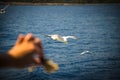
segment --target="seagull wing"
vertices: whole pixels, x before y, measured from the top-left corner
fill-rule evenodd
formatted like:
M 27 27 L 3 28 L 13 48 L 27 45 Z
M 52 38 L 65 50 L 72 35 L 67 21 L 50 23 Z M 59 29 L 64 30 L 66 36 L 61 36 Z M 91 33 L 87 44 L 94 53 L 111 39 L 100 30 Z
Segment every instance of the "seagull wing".
M 82 55 L 83 54 L 90 53 L 90 51 L 84 51 L 80 54 Z
M 47 35 L 45 36 L 51 37 L 53 35 Z
M 66 38 L 77 39 L 75 36 L 64 36 L 64 38 Z
M 55 34 L 47 34 L 46 36 L 46 34 L 43 36 L 51 37 L 57 35 Z
M 64 42 L 64 40 L 60 35 L 54 34 L 50 34 L 52 35 L 47 35 L 47 36 L 52 38 L 54 40 Z
M 10 6 L 8 5 L 6 5 L 3 9 L 5 10 L 6 9 Z

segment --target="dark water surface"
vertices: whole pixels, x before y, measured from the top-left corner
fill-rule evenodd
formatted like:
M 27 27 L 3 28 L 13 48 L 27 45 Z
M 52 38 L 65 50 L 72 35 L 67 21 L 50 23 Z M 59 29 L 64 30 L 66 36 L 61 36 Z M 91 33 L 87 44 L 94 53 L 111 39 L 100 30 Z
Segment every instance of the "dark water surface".
M 26 34 L 30 32 L 34 34 L 42 40 L 44 47 L 44 51 L 46 56 L 51 58 L 59 64 L 60 68 L 56 73 L 52 74 L 48 74 L 44 73 L 42 68 L 38 68 L 34 71 L 31 73 L 28 72 L 26 68 L 22 70 L 12 69 L 8 69 L 4 68 L 0 69 L 0 80 L 120 80 L 120 75 L 119 77 L 120 71 L 120 5 L 118 4 L 110 5 L 112 4 L 106 5 L 107 4 L 103 5 L 87 5 L 65 6 L 10 6 L 6 9 L 6 13 L 4 14 L 0 14 L 0 52 L 5 52 L 11 48 L 16 40 L 17 36 L 21 33 Z M 68 45 L 54 41 L 53 41 L 49 38 L 47 38 L 43 36 L 45 34 L 52 34 L 69 35 L 73 35 L 78 37 L 79 39 L 75 41 L 73 40 L 69 40 L 70 45 L 69 43 Z M 90 53 L 82 55 L 80 54 L 85 51 L 90 51 Z M 4 6 L 2 5 L 0 7 L 1 8 Z

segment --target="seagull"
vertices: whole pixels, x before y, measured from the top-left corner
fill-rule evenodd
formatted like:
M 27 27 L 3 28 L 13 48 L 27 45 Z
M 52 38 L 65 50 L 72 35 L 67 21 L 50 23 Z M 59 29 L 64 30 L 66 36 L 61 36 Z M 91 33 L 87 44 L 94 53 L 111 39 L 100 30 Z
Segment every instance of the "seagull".
M 4 9 L 0 9 L 0 14 L 6 13 L 5 12 L 5 10 Z
M 78 39 L 74 36 L 62 36 L 57 34 L 54 34 L 50 35 L 45 35 L 52 38 L 51 39 L 61 42 L 66 43 L 64 44 L 68 44 L 68 38 L 74 39 Z
M 84 51 L 80 54 L 82 55 L 88 53 L 90 53 L 90 51 Z
M 6 12 L 7 7 L 9 7 L 9 4 L 4 7 L 5 8 L 0 9 L 0 14 L 2 14 Z

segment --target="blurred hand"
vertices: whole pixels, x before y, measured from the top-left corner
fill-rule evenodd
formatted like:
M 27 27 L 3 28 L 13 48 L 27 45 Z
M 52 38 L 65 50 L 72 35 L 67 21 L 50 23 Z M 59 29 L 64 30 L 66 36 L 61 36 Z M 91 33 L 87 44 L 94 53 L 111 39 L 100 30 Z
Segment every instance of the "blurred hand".
M 14 64 L 15 62 L 14 66 L 17 68 L 22 68 L 31 66 L 32 64 L 37 65 L 41 65 L 41 59 L 43 58 L 43 54 L 42 45 L 40 39 L 37 38 L 33 36 L 34 35 L 30 33 L 26 35 L 21 35 L 23 34 L 19 35 L 19 36 L 15 44 L 12 49 L 11 48 L 8 52 L 8 54 L 14 58 Z M 34 55 L 38 55 L 38 57 L 33 57 Z

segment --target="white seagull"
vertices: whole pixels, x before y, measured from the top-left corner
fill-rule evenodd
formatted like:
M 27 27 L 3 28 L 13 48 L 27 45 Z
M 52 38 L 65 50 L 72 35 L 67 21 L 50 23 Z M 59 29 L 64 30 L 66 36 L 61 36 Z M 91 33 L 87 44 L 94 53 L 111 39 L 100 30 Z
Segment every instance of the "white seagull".
M 82 55 L 88 53 L 90 53 L 90 51 L 84 51 L 80 54 Z
M 51 39 L 61 42 L 66 43 L 64 44 L 68 44 L 68 38 L 74 39 L 78 39 L 74 36 L 61 36 L 57 34 L 51 34 L 53 35 L 48 35 L 46 36 L 51 37 Z
M 0 9 L 0 14 L 1 14 L 5 13 L 7 8 L 9 5 L 9 4 L 4 7 L 5 8 Z

